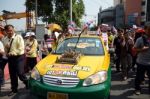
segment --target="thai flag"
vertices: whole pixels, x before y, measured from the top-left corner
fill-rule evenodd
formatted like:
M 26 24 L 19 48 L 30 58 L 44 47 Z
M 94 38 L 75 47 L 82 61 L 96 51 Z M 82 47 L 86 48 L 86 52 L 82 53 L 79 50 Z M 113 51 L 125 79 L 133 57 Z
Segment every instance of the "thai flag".
M 100 35 L 101 33 L 100 25 L 97 30 L 97 35 Z
M 90 22 L 86 22 L 83 27 L 85 30 L 85 28 L 89 28 L 90 26 L 93 22 L 94 21 L 88 21 Z

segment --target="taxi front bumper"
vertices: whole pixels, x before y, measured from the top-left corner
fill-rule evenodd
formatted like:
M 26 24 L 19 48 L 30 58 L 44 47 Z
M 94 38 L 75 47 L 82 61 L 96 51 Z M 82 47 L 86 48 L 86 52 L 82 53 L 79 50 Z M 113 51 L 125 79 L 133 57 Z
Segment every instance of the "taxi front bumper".
M 50 92 L 54 92 L 59 93 L 68 94 L 69 99 L 107 99 L 109 95 L 110 90 L 110 86 L 109 82 L 105 81 L 107 82 L 100 84 L 86 87 L 68 88 L 57 87 L 51 86 L 44 84 L 41 83 L 32 79 L 30 79 L 30 84 L 29 82 L 31 92 L 32 92 L 38 95 L 45 97 L 47 97 L 47 93 Z

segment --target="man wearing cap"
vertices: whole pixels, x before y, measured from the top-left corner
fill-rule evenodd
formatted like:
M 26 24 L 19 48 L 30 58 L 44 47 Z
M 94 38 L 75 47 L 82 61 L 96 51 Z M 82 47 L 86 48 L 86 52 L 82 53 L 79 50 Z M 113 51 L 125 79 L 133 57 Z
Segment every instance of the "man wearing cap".
M 5 30 L 7 34 L 7 35 L 4 40 L 4 44 L 6 55 L 7 53 L 8 61 L 9 71 L 10 75 L 11 85 L 11 89 L 12 91 L 8 94 L 9 96 L 14 94 L 17 93 L 18 89 L 17 91 L 18 83 L 18 76 L 20 80 L 23 81 L 23 82 L 26 86 L 27 88 L 27 79 L 24 73 L 24 41 L 21 35 L 17 35 L 14 30 L 14 26 L 12 25 L 7 25 L 5 26 Z
M 137 39 L 135 44 L 134 47 L 134 48 L 138 53 L 136 63 L 137 61 L 137 69 L 135 81 L 135 92 L 137 95 L 141 94 L 141 89 L 140 85 L 143 79 L 145 71 L 147 70 L 147 72 L 149 80 L 149 93 L 150 91 L 150 22 L 147 22 L 145 25 L 145 35 Z

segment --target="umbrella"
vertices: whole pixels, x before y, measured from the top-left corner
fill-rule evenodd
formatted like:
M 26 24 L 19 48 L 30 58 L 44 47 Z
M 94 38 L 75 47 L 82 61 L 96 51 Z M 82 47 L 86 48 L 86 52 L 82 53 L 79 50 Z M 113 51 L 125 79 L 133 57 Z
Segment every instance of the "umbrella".
M 48 24 L 47 27 L 49 29 L 52 31 L 57 30 L 62 30 L 61 26 L 57 24 L 53 23 L 52 24 Z

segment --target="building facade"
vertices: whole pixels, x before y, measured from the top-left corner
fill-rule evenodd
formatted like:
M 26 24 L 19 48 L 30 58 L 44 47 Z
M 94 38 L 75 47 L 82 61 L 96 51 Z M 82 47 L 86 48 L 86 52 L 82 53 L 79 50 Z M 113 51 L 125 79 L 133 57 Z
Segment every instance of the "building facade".
M 107 25 L 118 27 L 118 28 L 123 26 L 124 24 L 124 8 L 122 4 L 120 4 L 114 7 L 111 7 L 104 10 L 100 10 L 98 14 L 98 25 L 103 24 L 109 24 Z
M 105 24 L 114 25 L 115 15 L 115 10 L 114 9 L 116 8 L 113 7 L 111 7 L 104 10 L 101 10 L 98 15 L 98 25 L 105 23 Z
M 124 9 L 125 15 L 124 13 L 125 17 L 125 24 L 127 24 L 131 26 L 134 24 L 139 25 L 137 26 L 142 26 L 144 25 L 146 21 L 150 21 L 150 0 L 114 0 L 114 5 L 118 4 L 122 4 L 124 5 Z
M 131 26 L 135 25 L 140 26 L 144 26 L 144 25 L 146 21 L 150 21 L 150 0 L 114 0 L 114 7 L 111 7 L 104 10 L 100 10 L 98 14 L 98 25 L 102 24 L 103 23 L 111 25 L 118 27 L 123 26 Z

